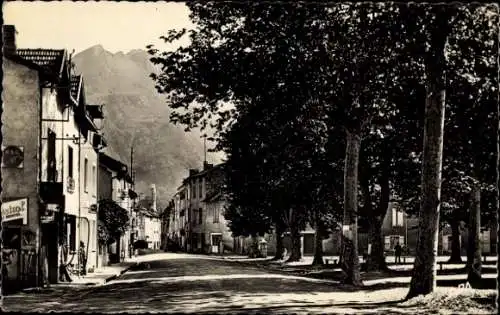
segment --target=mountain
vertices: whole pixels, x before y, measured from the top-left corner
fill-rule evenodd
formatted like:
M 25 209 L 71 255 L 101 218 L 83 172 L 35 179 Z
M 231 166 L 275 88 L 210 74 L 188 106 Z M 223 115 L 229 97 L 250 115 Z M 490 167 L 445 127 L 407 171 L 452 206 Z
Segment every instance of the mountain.
M 155 183 L 157 188 L 158 205 L 163 209 L 188 173 L 188 168 L 200 168 L 203 160 L 203 144 L 198 131 L 186 133 L 181 125 L 173 125 L 169 120 L 170 110 L 163 95 L 159 95 L 154 88 L 154 83 L 149 76 L 155 69 L 149 60 L 149 56 L 146 51 L 138 49 L 126 53 L 120 52 L 114 54 L 97 45 L 83 51 L 74 56 L 75 72 L 84 76 L 86 97 L 89 104 L 104 104 L 103 132 L 109 146 L 103 151 L 130 166 L 130 151 L 133 143 L 134 149 L 134 169 L 136 173 L 136 187 L 139 192 L 149 194 L 149 185 Z M 221 155 L 211 154 L 206 156 L 210 163 L 220 163 Z

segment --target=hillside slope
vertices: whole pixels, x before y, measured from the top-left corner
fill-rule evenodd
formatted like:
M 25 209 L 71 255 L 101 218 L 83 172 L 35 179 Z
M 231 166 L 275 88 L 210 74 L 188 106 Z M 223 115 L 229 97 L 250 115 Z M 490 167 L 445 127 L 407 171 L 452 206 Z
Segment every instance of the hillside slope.
M 203 143 L 197 131 L 185 133 L 182 127 L 169 122 L 169 109 L 164 97 L 156 92 L 154 84 L 148 75 L 155 70 L 149 61 L 149 55 L 144 50 L 133 50 L 126 54 L 120 52 L 115 54 L 108 52 L 98 44 L 80 53 L 73 57 L 75 72 L 83 74 L 88 102 L 92 104 L 104 104 L 104 116 L 103 131 L 109 147 L 105 152 L 115 156 L 130 166 L 130 148 L 134 145 L 134 168 L 136 172 L 136 187 L 139 192 L 149 193 L 149 185 L 155 182 L 158 192 L 159 206 L 164 207 L 184 178 L 188 173 L 188 168 L 201 167 L 203 159 Z M 218 163 L 221 159 L 214 155 L 208 155 L 209 162 Z

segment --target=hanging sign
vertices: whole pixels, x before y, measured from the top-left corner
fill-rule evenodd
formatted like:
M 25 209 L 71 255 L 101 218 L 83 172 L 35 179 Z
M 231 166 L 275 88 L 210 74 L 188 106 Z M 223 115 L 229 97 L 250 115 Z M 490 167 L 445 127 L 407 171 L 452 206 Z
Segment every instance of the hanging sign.
M 54 222 L 55 218 L 54 213 L 50 214 L 52 215 L 45 215 L 40 217 L 41 223 L 49 223 Z
M 71 194 L 75 191 L 75 181 L 72 177 L 68 177 L 67 182 L 67 192 Z
M 46 204 L 46 210 L 50 211 L 57 212 L 61 209 L 59 209 L 59 204 Z
M 23 224 L 27 224 L 28 202 L 28 198 L 21 199 L 2 202 L 1 208 L 2 216 L 2 222 L 4 222 L 21 219 L 23 220 Z

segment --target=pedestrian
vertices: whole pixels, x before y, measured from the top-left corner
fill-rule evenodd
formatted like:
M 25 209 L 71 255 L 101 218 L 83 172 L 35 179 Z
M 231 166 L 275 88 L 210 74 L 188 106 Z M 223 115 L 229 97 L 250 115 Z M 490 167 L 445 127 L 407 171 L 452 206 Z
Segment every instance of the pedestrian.
M 79 255 L 81 268 L 80 274 L 82 275 L 86 275 L 86 268 L 87 260 L 85 248 L 85 245 L 83 241 L 80 241 Z
M 395 252 L 395 260 L 396 264 L 401 263 L 401 258 L 402 248 L 400 244 L 399 245 L 399 241 L 394 248 Z

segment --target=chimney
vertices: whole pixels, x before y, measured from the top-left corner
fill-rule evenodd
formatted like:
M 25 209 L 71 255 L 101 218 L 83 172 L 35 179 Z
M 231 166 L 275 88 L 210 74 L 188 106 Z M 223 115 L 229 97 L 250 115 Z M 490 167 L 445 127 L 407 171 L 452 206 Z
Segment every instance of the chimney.
M 157 209 L 156 191 L 156 187 L 155 184 L 151 184 L 150 189 L 151 189 L 152 205 L 153 210 L 156 211 Z
M 209 169 L 213 167 L 213 164 L 207 163 L 209 162 L 204 161 L 203 169 L 205 170 Z
M 17 33 L 14 25 L 3 25 L 2 28 L 3 46 L 3 54 L 6 56 L 12 56 L 17 54 L 16 37 L 16 33 Z
M 189 177 L 190 177 L 198 173 L 198 170 L 196 169 L 189 169 Z

